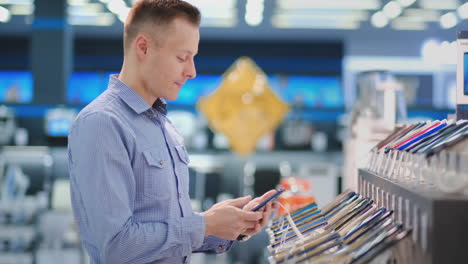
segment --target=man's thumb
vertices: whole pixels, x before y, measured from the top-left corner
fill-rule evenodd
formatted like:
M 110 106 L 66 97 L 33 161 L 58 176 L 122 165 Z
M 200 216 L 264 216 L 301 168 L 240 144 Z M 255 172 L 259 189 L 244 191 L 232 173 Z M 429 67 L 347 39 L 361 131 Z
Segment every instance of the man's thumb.
M 252 197 L 250 195 L 246 195 L 248 196 L 241 197 L 234 199 L 233 199 L 228 203 L 231 205 L 240 208 L 242 207 L 250 201 L 251 201 Z

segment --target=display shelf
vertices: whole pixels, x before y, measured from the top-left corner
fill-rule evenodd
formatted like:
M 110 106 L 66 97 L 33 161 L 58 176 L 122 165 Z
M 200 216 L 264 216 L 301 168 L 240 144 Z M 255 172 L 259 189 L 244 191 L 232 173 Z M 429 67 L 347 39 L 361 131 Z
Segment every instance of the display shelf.
M 468 197 L 461 195 L 446 194 L 429 185 L 415 185 L 391 181 L 367 170 L 360 169 L 358 177 L 358 191 L 362 194 L 371 198 L 378 204 L 394 211 L 396 220 L 413 229 L 412 239 L 414 243 L 411 250 L 412 256 L 408 263 L 466 263 L 468 259 L 468 252 L 467 248 L 468 242 Z

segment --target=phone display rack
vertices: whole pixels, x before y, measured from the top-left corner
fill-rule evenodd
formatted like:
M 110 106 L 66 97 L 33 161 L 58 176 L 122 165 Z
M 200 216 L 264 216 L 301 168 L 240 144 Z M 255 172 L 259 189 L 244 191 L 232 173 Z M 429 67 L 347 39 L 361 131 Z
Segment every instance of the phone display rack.
M 468 197 L 455 194 L 448 194 L 427 185 L 415 185 L 396 182 L 380 176 L 375 173 L 365 169 L 360 169 L 358 177 L 358 191 L 364 195 L 373 199 L 376 203 L 394 211 L 397 221 L 401 221 L 407 226 L 413 229 L 412 239 L 413 241 L 412 258 L 411 263 L 466 263 L 468 259 L 468 252 L 467 248 L 468 242 Z

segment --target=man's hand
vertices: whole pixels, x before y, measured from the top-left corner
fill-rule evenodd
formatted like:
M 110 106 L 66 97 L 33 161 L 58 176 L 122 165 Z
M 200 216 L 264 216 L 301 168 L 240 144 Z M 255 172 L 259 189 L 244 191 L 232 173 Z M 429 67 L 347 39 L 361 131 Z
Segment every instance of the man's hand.
M 263 212 L 252 212 L 240 209 L 245 206 L 251 199 L 250 195 L 240 198 L 227 200 L 216 204 L 204 213 L 206 226 L 205 236 L 214 235 L 220 238 L 228 240 L 235 240 L 239 235 L 244 233 L 251 229 L 255 229 L 256 226 L 263 217 Z
M 255 227 L 247 229 L 246 231 L 241 234 L 244 235 L 251 236 L 260 232 L 266 225 L 271 215 L 272 209 L 276 209 L 278 208 L 278 204 L 270 201 L 262 208 L 257 212 L 262 212 L 262 219 L 257 222 L 255 226 Z M 270 190 L 264 194 L 260 197 L 255 198 L 245 205 L 243 209 L 247 211 L 250 211 L 265 200 L 276 193 L 276 190 Z

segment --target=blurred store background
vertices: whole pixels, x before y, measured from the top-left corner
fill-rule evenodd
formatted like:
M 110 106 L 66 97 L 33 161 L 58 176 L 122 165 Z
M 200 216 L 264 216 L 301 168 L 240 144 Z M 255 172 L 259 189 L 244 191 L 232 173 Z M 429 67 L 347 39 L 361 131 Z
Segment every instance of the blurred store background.
M 349 147 L 349 139 L 353 137 L 350 127 L 362 102 L 366 100 L 369 75 L 391 76 L 403 91 L 397 98 L 397 120 L 405 122 L 442 119 L 455 111 L 456 67 L 456 30 L 468 29 L 468 2 L 461 0 L 222 0 L 213 1 L 191 0 L 202 11 L 201 39 L 196 59 L 197 77 L 187 82 L 176 101 L 169 103 L 169 116 L 184 137 L 190 156 L 190 192 L 195 210 L 205 210 L 217 201 L 246 194 L 258 195 L 282 183 L 290 186 L 290 195 L 304 195 L 324 206 L 346 188 L 354 186 L 346 178 L 354 165 L 346 165 L 346 153 L 362 154 L 370 147 L 356 143 Z M 122 62 L 122 24 L 133 0 L 0 0 L 0 142 L 2 146 L 0 156 L 0 263 L 87 263 L 87 257 L 80 245 L 70 206 L 66 147 L 68 130 L 78 112 L 107 88 L 109 74 L 118 73 Z M 197 100 L 216 91 L 229 67 L 242 55 L 251 58 L 267 75 L 268 84 L 277 96 L 291 107 L 277 129 L 267 134 L 257 142 L 256 151 L 245 157 L 232 152 L 230 142 L 225 135 L 210 128 L 204 115 L 197 108 Z M 195 255 L 193 263 L 265 263 L 265 247 L 268 243 L 266 235 L 261 234 L 244 243 L 236 244 L 229 254 L 218 256 Z

